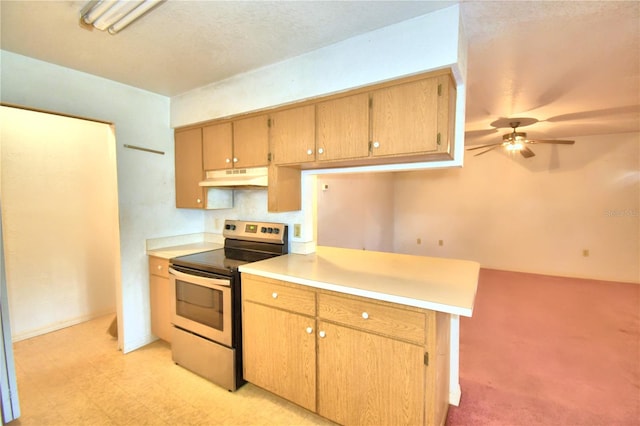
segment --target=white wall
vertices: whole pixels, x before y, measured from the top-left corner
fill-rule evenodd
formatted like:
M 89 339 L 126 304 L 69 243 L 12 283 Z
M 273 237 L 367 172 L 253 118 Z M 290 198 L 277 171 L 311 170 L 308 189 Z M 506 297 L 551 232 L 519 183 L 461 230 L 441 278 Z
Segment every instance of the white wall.
M 9 300 L 12 322 L 12 336 L 14 341 L 25 339 L 117 311 L 115 287 L 120 285 L 120 262 L 115 142 L 113 127 L 107 124 L 3 106 L 0 110 L 2 157 L 2 187 L 4 240 Z
M 393 252 L 394 181 L 392 173 L 366 173 L 364 174 L 336 174 L 318 175 L 317 180 L 317 239 L 318 245 L 377 251 Z
M 123 321 L 119 324 L 122 349 L 127 352 L 148 343 L 154 339 L 150 331 L 147 258 L 145 251 L 145 239 L 203 232 L 203 211 L 175 209 L 173 133 L 169 125 L 169 98 L 94 76 L 1 50 L 1 64 L 0 99 L 4 102 L 113 122 L 115 126 L 117 149 L 120 235 Z M 123 144 L 135 145 L 165 151 L 165 156 L 124 148 Z
M 537 145 L 532 148 L 537 155 L 527 160 L 518 155 L 512 158 L 498 150 L 478 157 L 466 155 L 464 168 L 401 173 L 395 175 L 394 228 L 395 252 L 467 259 L 480 262 L 483 267 L 564 276 L 640 283 L 640 133 L 570 138 L 577 140 L 574 146 Z M 588 257 L 582 256 L 585 249 L 590 251 Z M 422 244 L 416 244 L 417 237 L 422 239 Z M 438 240 L 443 240 L 444 246 L 438 246 Z

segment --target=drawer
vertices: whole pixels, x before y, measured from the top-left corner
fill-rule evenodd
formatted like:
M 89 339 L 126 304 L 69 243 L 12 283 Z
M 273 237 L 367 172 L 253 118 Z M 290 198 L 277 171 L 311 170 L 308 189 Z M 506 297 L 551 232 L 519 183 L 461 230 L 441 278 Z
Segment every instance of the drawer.
M 242 285 L 242 299 L 306 315 L 315 316 L 315 292 L 311 291 L 292 285 L 282 285 L 276 280 L 272 280 L 259 278 L 249 275 L 242 275 L 241 281 Z
M 396 308 L 359 299 L 354 299 L 321 293 L 318 296 L 318 318 L 327 320 L 368 331 L 415 342 L 419 344 L 425 344 L 426 313 L 402 309 L 401 307 Z
M 153 256 L 149 256 L 149 274 L 155 275 L 167 278 L 169 277 L 168 271 L 169 263 L 168 259 L 161 258 Z

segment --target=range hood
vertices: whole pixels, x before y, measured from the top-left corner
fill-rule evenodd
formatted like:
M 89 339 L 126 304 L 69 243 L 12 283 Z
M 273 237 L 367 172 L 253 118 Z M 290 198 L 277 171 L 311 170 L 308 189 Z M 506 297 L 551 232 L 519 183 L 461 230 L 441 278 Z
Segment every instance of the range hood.
M 266 188 L 268 185 L 268 167 L 258 167 L 260 168 L 235 169 L 211 171 L 207 171 L 205 180 L 199 182 L 199 186 L 206 187 L 213 187 L 233 189 L 255 189 Z

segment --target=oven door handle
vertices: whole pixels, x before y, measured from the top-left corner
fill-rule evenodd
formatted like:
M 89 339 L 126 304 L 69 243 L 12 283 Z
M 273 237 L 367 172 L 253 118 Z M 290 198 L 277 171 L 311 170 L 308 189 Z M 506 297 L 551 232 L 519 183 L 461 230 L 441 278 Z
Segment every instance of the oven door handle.
M 169 273 L 177 278 L 183 281 L 211 288 L 227 287 L 231 288 L 231 279 L 225 279 L 211 278 L 194 275 L 189 274 L 181 272 L 169 267 Z

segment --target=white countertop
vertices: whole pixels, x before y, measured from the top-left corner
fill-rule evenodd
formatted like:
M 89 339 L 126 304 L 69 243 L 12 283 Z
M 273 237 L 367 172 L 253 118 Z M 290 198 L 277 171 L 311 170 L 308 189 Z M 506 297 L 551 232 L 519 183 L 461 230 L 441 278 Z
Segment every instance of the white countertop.
M 473 311 L 480 266 L 478 262 L 451 259 L 318 246 L 316 253 L 304 255 L 298 254 L 290 254 L 239 266 L 241 272 L 343 293 L 470 317 Z
M 179 256 L 197 253 L 205 251 L 223 248 L 223 244 L 214 243 L 204 241 L 206 242 L 199 242 L 167 247 L 161 247 L 153 249 L 147 249 L 147 255 L 168 259 Z

